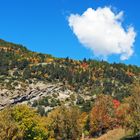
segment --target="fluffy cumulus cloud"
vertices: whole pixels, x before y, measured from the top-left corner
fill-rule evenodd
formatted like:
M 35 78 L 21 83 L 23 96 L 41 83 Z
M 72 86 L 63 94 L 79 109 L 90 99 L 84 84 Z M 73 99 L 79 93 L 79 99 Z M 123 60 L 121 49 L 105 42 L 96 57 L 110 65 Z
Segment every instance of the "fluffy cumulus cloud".
M 76 14 L 72 14 L 68 17 L 69 25 L 80 42 L 86 47 L 92 50 L 96 56 L 101 56 L 105 58 L 110 55 L 115 54 L 121 55 L 120 56 L 120 60 L 124 60 L 128 59 L 132 55 L 134 51 L 133 49 L 133 45 L 135 41 L 136 34 L 133 27 L 131 26 L 125 28 L 122 26 L 123 16 L 123 12 L 116 13 L 112 11 L 110 7 L 106 7 L 102 8 L 99 8 L 95 10 L 91 8 L 87 9 L 82 15 Z

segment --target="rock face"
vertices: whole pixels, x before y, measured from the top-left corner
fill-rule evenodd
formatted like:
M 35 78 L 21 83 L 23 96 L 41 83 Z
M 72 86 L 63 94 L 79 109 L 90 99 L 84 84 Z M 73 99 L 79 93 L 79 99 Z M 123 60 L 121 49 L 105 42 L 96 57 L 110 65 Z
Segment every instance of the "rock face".
M 17 89 L 19 90 L 14 90 L 14 91 L 3 89 L 5 90 L 0 90 L 0 109 L 2 109 L 7 106 L 14 104 L 18 104 L 31 102 L 31 103 L 35 100 L 37 100 L 43 97 L 50 96 L 54 95 L 52 94 L 56 94 L 58 95 L 57 99 L 58 98 L 62 100 L 67 98 L 72 94 L 74 94 L 74 92 L 66 88 L 64 88 L 63 84 L 60 83 L 56 84 L 52 84 L 48 83 L 46 84 L 39 82 L 39 83 L 32 85 L 34 84 L 29 85 L 29 86 L 25 91 L 21 90 Z

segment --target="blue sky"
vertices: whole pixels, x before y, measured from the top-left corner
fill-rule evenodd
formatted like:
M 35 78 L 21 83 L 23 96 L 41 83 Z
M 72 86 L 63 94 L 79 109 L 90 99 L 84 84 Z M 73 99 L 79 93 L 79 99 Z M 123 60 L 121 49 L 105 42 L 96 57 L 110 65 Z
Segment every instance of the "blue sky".
M 130 25 L 133 26 L 137 34 L 134 45 L 134 54 L 129 59 L 124 61 L 120 60 L 117 55 L 113 55 L 109 56 L 107 60 L 110 62 L 122 62 L 128 64 L 135 64 L 140 66 L 140 38 L 139 34 L 140 28 L 140 1 L 138 0 L 79 0 L 0 0 L 0 38 L 9 41 L 22 44 L 26 46 L 31 50 L 39 52 L 51 54 L 57 57 L 65 57 L 69 56 L 71 58 L 76 59 L 91 58 L 96 59 L 100 59 L 100 57 L 96 57 L 91 50 L 86 48 L 83 44 L 81 44 L 69 26 L 68 20 L 68 16 L 73 13 L 76 14 L 82 14 L 89 8 L 97 9 L 99 7 L 111 6 L 114 11 L 123 11 L 124 13 L 123 22 L 123 26 L 126 27 Z

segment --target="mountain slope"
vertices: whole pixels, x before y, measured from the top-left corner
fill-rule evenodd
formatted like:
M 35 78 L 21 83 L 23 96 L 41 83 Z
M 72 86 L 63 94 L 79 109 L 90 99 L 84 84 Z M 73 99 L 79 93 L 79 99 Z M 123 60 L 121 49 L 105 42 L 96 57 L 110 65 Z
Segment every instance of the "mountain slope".
M 115 64 L 117 63 L 110 64 L 104 61 L 88 60 L 78 61 L 67 58 L 55 58 L 50 55 L 33 52 L 28 50 L 26 47 L 12 43 L 7 42 L 3 40 L 0 40 L 0 102 L 0 107 L 2 108 L 9 104 L 13 104 L 23 101 L 29 102 L 33 105 L 35 101 L 38 106 L 38 100 L 44 101 L 45 95 L 49 99 L 45 99 L 48 103 L 51 99 L 53 104 L 49 103 L 51 107 L 63 103 L 68 103 L 77 104 L 82 107 L 84 103 L 89 106 L 96 96 L 96 94 L 102 93 L 111 95 L 115 98 L 121 100 L 131 94 L 130 90 L 130 86 L 135 80 L 139 79 L 140 73 L 140 68 L 136 66 L 121 64 Z M 58 84 L 59 85 L 63 85 L 63 89 L 59 90 L 59 92 L 54 90 L 51 94 L 44 95 L 45 91 L 41 92 L 40 87 L 43 86 L 42 90 L 47 90 L 48 85 L 51 85 L 54 89 L 55 87 L 59 88 Z M 35 90 L 37 90 L 37 92 L 40 96 L 36 99 L 37 94 L 31 94 L 35 99 L 27 96 Z M 68 96 L 62 100 L 60 97 L 65 95 L 69 91 Z M 52 100 L 56 99 L 55 101 Z M 24 100 L 22 98 L 23 96 Z

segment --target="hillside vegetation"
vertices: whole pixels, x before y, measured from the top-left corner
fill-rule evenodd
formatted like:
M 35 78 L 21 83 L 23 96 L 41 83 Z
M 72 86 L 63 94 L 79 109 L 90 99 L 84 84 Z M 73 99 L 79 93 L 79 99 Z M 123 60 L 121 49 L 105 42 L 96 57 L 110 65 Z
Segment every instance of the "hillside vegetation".
M 105 61 L 100 61 L 88 59 L 79 60 L 75 60 L 68 58 L 57 58 L 47 54 L 43 54 L 30 51 L 24 46 L 0 40 L 0 110 L 0 139 L 3 140 L 78 140 L 86 138 L 87 139 L 93 138 L 102 139 L 107 136 L 103 134 L 110 132 L 122 133 L 117 135 L 118 139 L 128 135 L 139 137 L 140 127 L 140 102 L 139 104 L 140 96 L 140 67 L 129 65 L 113 63 L 111 64 Z M 124 133 L 124 129 L 128 133 Z
M 89 59 L 89 60 L 84 59 L 83 61 L 78 61 L 67 58 L 56 58 L 46 54 L 37 53 L 30 51 L 24 46 L 11 43 L 7 42 L 3 40 L 0 40 L 0 87 L 5 88 L 14 89 L 15 87 L 20 85 L 20 83 L 26 87 L 30 83 L 38 81 L 54 82 L 58 83 L 59 81 L 71 89 L 77 92 L 81 92 L 83 91 L 88 94 L 93 95 L 99 93 L 103 93 L 111 95 L 116 98 L 120 100 L 129 95 L 129 87 L 135 79 L 139 78 L 140 74 L 140 68 L 136 66 L 121 64 L 122 63 L 116 64 L 117 63 L 109 64 L 108 62 L 102 61 L 93 60 Z

